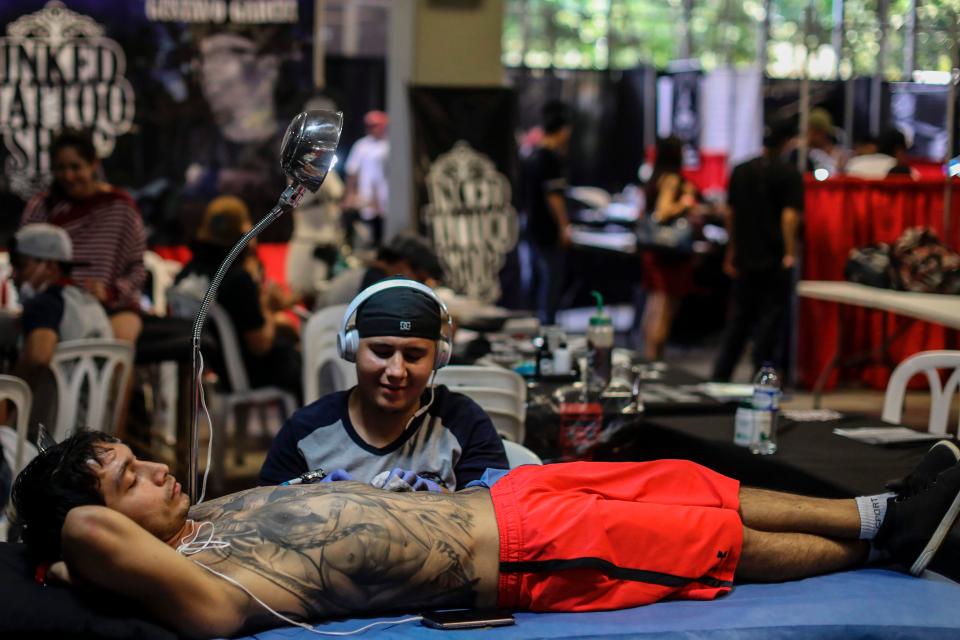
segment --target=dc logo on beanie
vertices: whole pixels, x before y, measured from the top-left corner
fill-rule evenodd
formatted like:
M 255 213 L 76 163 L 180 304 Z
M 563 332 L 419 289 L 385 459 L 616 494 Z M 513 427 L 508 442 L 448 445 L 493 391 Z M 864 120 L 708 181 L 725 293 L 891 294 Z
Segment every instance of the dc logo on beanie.
M 401 319 L 400 324 L 400 329 L 404 331 L 410 331 L 412 327 L 411 326 L 411 321 L 402 321 Z

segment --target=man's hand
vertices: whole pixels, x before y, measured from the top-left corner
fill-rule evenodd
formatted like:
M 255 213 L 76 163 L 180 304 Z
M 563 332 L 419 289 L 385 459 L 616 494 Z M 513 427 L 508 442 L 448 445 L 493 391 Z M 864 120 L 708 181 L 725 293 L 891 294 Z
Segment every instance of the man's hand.
M 785 254 L 782 260 L 782 265 L 783 269 L 787 270 L 792 269 L 795 265 L 795 259 L 793 255 Z
M 348 481 L 353 480 L 352 476 L 346 470 L 342 469 L 336 469 L 322 479 L 321 482 Z
M 415 471 L 395 468 L 389 471 L 385 471 L 374 477 L 370 484 L 375 487 L 394 492 L 428 491 L 433 492 L 443 492 L 442 488 L 438 483 L 418 475 Z
M 559 233 L 559 238 L 558 238 L 560 246 L 566 248 L 570 247 L 572 243 L 572 229 L 569 223 L 560 228 Z
M 722 265 L 723 272 L 732 279 L 737 279 L 739 275 L 738 271 L 734 265 L 732 252 L 728 251 L 726 252 Z

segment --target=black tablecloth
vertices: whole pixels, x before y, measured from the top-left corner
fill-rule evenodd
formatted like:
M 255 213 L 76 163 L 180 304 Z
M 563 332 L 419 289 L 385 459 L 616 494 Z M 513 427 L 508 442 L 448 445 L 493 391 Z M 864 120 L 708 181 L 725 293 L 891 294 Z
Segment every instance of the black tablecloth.
M 832 433 L 833 428 L 874 427 L 885 425 L 877 420 L 855 416 L 828 422 L 797 422 L 781 419 L 778 453 L 767 456 L 753 455 L 747 449 L 733 444 L 733 415 L 728 415 L 647 417 L 632 429 L 621 431 L 615 440 L 597 450 L 595 458 L 606 460 L 650 460 L 664 458 L 690 459 L 737 479 L 746 485 L 826 497 L 848 497 L 882 492 L 886 481 L 904 475 L 913 468 L 932 443 L 892 446 L 867 445 Z
M 658 379 L 645 381 L 642 388 L 644 403 L 644 416 L 620 414 L 619 410 L 625 401 L 602 401 L 604 412 L 604 432 L 602 436 L 605 441 L 615 438 L 630 437 L 641 425 L 642 421 L 653 417 L 708 414 L 714 416 L 732 415 L 735 410 L 735 404 L 721 402 L 692 388 L 703 381 L 698 377 L 680 369 L 669 367 L 658 372 Z M 570 383 L 536 381 L 529 384 L 527 408 L 525 421 L 526 429 L 525 445 L 546 460 L 557 460 L 560 455 L 560 410 L 556 392 L 565 387 L 569 387 Z

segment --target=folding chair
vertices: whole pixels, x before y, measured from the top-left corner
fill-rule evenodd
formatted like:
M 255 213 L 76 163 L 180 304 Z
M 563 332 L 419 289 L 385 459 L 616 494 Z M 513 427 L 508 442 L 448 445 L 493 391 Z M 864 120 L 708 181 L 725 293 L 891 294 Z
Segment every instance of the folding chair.
M 946 350 L 920 352 L 911 356 L 899 364 L 894 370 L 888 382 L 881 419 L 887 423 L 900 424 L 902 418 L 904 399 L 907 385 L 913 376 L 922 373 L 926 376 L 929 384 L 931 397 L 928 431 L 935 434 L 945 434 L 953 395 L 960 387 L 960 351 Z M 953 370 L 942 387 L 938 369 L 949 369 Z

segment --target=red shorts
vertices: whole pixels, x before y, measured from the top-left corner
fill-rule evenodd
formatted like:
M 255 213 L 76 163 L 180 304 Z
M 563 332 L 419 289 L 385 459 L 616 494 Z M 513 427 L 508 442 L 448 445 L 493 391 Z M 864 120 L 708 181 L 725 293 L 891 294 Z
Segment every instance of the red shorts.
M 739 482 L 688 461 L 670 460 L 644 463 L 600 463 L 584 462 L 518 467 L 493 485 L 491 492 L 500 537 L 500 570 L 497 605 L 507 609 L 574 612 L 634 607 L 668 598 L 711 599 L 730 590 L 743 543 L 742 523 L 738 513 Z

